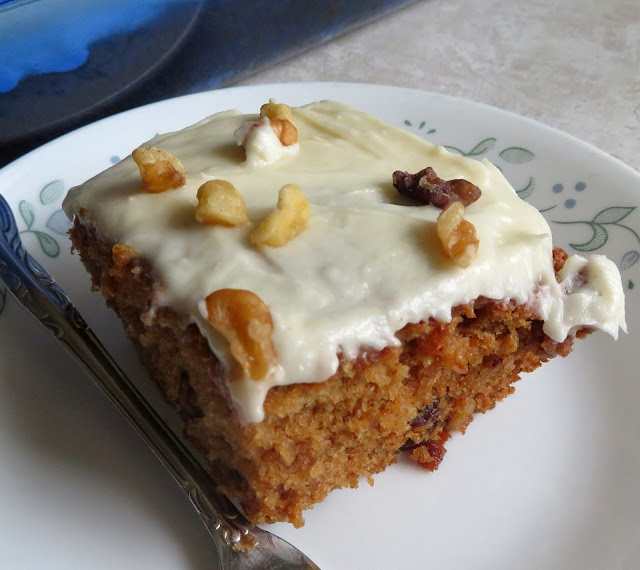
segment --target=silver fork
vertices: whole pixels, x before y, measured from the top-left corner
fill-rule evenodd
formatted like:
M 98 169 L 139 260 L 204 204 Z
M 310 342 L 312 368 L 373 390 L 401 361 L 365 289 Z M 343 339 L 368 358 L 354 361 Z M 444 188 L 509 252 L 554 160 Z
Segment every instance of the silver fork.
M 270 569 L 275 570 L 295 569 L 318 570 L 318 566 L 292 545 L 280 538 L 251 524 L 230 500 L 216 490 L 215 484 L 200 463 L 182 441 L 163 421 L 109 354 L 89 327 L 63 290 L 37 261 L 27 253 L 21 242 L 14 216 L 4 197 L 0 194 L 0 279 L 17 300 L 77 358 L 108 397 L 150 447 L 184 491 L 211 535 L 217 550 L 220 566 L 224 570 Z

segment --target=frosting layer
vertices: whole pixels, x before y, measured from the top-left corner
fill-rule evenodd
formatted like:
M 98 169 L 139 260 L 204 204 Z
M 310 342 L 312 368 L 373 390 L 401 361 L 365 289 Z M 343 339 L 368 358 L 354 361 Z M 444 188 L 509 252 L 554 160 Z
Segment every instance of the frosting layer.
M 261 421 L 266 393 L 274 385 L 327 380 L 337 369 L 339 355 L 354 359 L 362 350 L 398 345 L 395 333 L 408 323 L 431 318 L 448 321 L 453 307 L 481 297 L 534 304 L 544 322 L 545 333 L 558 342 L 583 325 L 601 328 L 616 337 L 619 328 L 625 329 L 623 289 L 616 265 L 601 256 L 569 258 L 559 285 L 553 270 L 550 226 L 536 209 L 520 199 L 499 170 L 487 161 L 480 162 L 454 154 L 342 104 L 325 101 L 292 110 L 300 138 L 296 148 L 284 153 L 268 146 L 280 144 L 267 131 L 254 138 L 267 147 L 246 149 L 249 161 L 234 139 L 234 132 L 260 117 L 232 111 L 220 113 L 182 131 L 157 137 L 148 143 L 178 156 L 188 173 L 185 186 L 159 194 L 144 192 L 136 165 L 130 157 L 69 192 L 63 207 L 69 216 L 82 214 L 108 239 L 131 246 L 150 260 L 165 288 L 161 302 L 188 316 L 197 324 L 216 355 L 230 369 L 232 359 L 227 344 L 208 323 L 202 309 L 204 298 L 223 287 L 254 291 L 269 308 L 274 324 L 273 341 L 279 363 L 263 381 L 235 380 L 227 385 L 245 421 Z M 465 218 L 474 224 L 480 242 L 477 257 L 467 269 L 458 268 L 443 253 L 435 230 L 440 209 L 406 200 L 392 187 L 392 173 L 397 170 L 416 172 L 430 165 L 442 179 L 465 178 L 483 190 L 480 199 L 465 209 Z M 310 227 L 281 248 L 253 247 L 248 235 L 274 208 L 280 187 L 290 183 L 298 184 L 311 205 Z M 252 224 L 241 227 L 204 226 L 195 221 L 196 192 L 204 182 L 217 178 L 230 181 L 244 198 Z

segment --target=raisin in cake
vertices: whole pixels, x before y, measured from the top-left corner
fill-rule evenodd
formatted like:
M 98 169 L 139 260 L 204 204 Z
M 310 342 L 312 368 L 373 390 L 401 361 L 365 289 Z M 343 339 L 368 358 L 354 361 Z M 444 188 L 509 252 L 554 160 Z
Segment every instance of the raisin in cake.
M 572 257 L 553 249 L 549 226 L 536 209 L 520 199 L 496 166 L 454 154 L 342 104 L 325 101 L 293 109 L 271 102 L 257 115 L 222 112 L 180 132 L 159 136 L 110 169 L 69 192 L 63 208 L 74 221 L 71 239 L 93 281 L 122 320 L 164 396 L 183 416 L 187 436 L 203 452 L 213 477 L 255 523 L 286 521 L 302 525 L 302 513 L 337 488 L 350 487 L 391 465 L 403 449 L 428 470 L 439 466 L 450 430 L 465 430 L 475 412 L 486 412 L 512 391 L 515 380 L 554 356 L 569 354 L 574 339 L 598 328 L 615 336 L 625 327 L 622 285 L 616 266 L 602 256 Z

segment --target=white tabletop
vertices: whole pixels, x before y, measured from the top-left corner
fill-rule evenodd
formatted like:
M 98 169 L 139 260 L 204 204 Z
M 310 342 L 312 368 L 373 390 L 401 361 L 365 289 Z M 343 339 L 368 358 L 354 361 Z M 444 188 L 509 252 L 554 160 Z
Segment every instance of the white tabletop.
M 410 87 L 452 95 L 488 104 L 532 118 L 571 134 L 607 152 L 640 172 L 640 0 L 430 0 L 418 2 L 348 34 L 260 72 L 237 83 L 241 85 L 310 80 L 366 82 Z

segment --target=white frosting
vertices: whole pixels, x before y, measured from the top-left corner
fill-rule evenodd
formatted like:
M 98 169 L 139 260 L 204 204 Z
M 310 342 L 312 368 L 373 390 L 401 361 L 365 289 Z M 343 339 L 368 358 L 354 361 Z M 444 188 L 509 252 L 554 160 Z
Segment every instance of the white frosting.
M 298 143 L 288 146 L 283 146 L 272 128 L 268 117 L 264 117 L 257 121 L 248 121 L 238 128 L 234 133 L 234 138 L 238 145 L 244 146 L 246 150 L 246 160 L 248 164 L 255 167 L 270 164 L 287 156 L 294 155 L 298 152 L 299 147 Z
M 231 358 L 228 347 L 207 322 L 198 306 L 207 295 L 220 288 L 250 289 L 268 305 L 275 326 L 273 341 L 279 362 L 266 379 L 229 382 L 229 390 L 245 421 L 261 421 L 265 395 L 273 385 L 324 381 L 336 371 L 340 354 L 353 359 L 363 350 L 399 344 L 394 334 L 408 323 L 431 318 L 449 321 L 452 307 L 482 297 L 533 304 L 545 321 L 544 332 L 558 342 L 582 326 L 597 327 L 617 337 L 619 327 L 626 331 L 622 282 L 614 264 L 599 256 L 570 258 L 562 273 L 563 283 L 558 284 L 553 270 L 550 228 L 538 210 L 520 199 L 498 169 L 487 161 L 479 162 L 452 153 L 341 104 L 327 101 L 292 110 L 300 138 L 295 150 L 285 152 L 270 138 L 268 122 L 251 130 L 246 140 L 248 161 L 234 140 L 234 132 L 259 117 L 223 112 L 182 131 L 158 137 L 149 143 L 178 156 L 188 171 L 186 186 L 157 195 L 143 191 L 137 168 L 130 157 L 70 192 L 63 206 L 70 217 L 85 209 L 90 220 L 110 239 L 129 245 L 151 260 L 166 288 L 162 300 L 195 322 L 220 360 L 228 366 Z M 481 199 L 466 208 L 465 217 L 475 225 L 480 244 L 476 260 L 465 270 L 454 265 L 443 255 L 434 226 L 440 210 L 432 206 L 418 206 L 399 195 L 390 180 L 393 170 L 418 171 L 429 165 L 444 179 L 466 178 L 482 189 Z M 298 184 L 311 204 L 310 227 L 282 248 L 254 248 L 248 238 L 249 231 L 274 208 L 279 188 L 288 183 Z M 212 177 L 231 181 L 244 197 L 252 225 L 238 228 L 199 225 L 194 218 L 197 188 Z
M 561 341 L 581 327 L 588 326 L 602 329 L 617 339 L 619 327 L 626 329 L 624 318 L 624 296 L 620 294 L 620 275 L 614 263 L 602 255 L 592 255 L 589 259 L 578 254 L 568 258 L 563 268 L 558 275 L 561 281 L 559 285 L 546 286 L 540 296 L 539 312 L 545 321 L 543 329 L 548 336 L 557 341 Z

